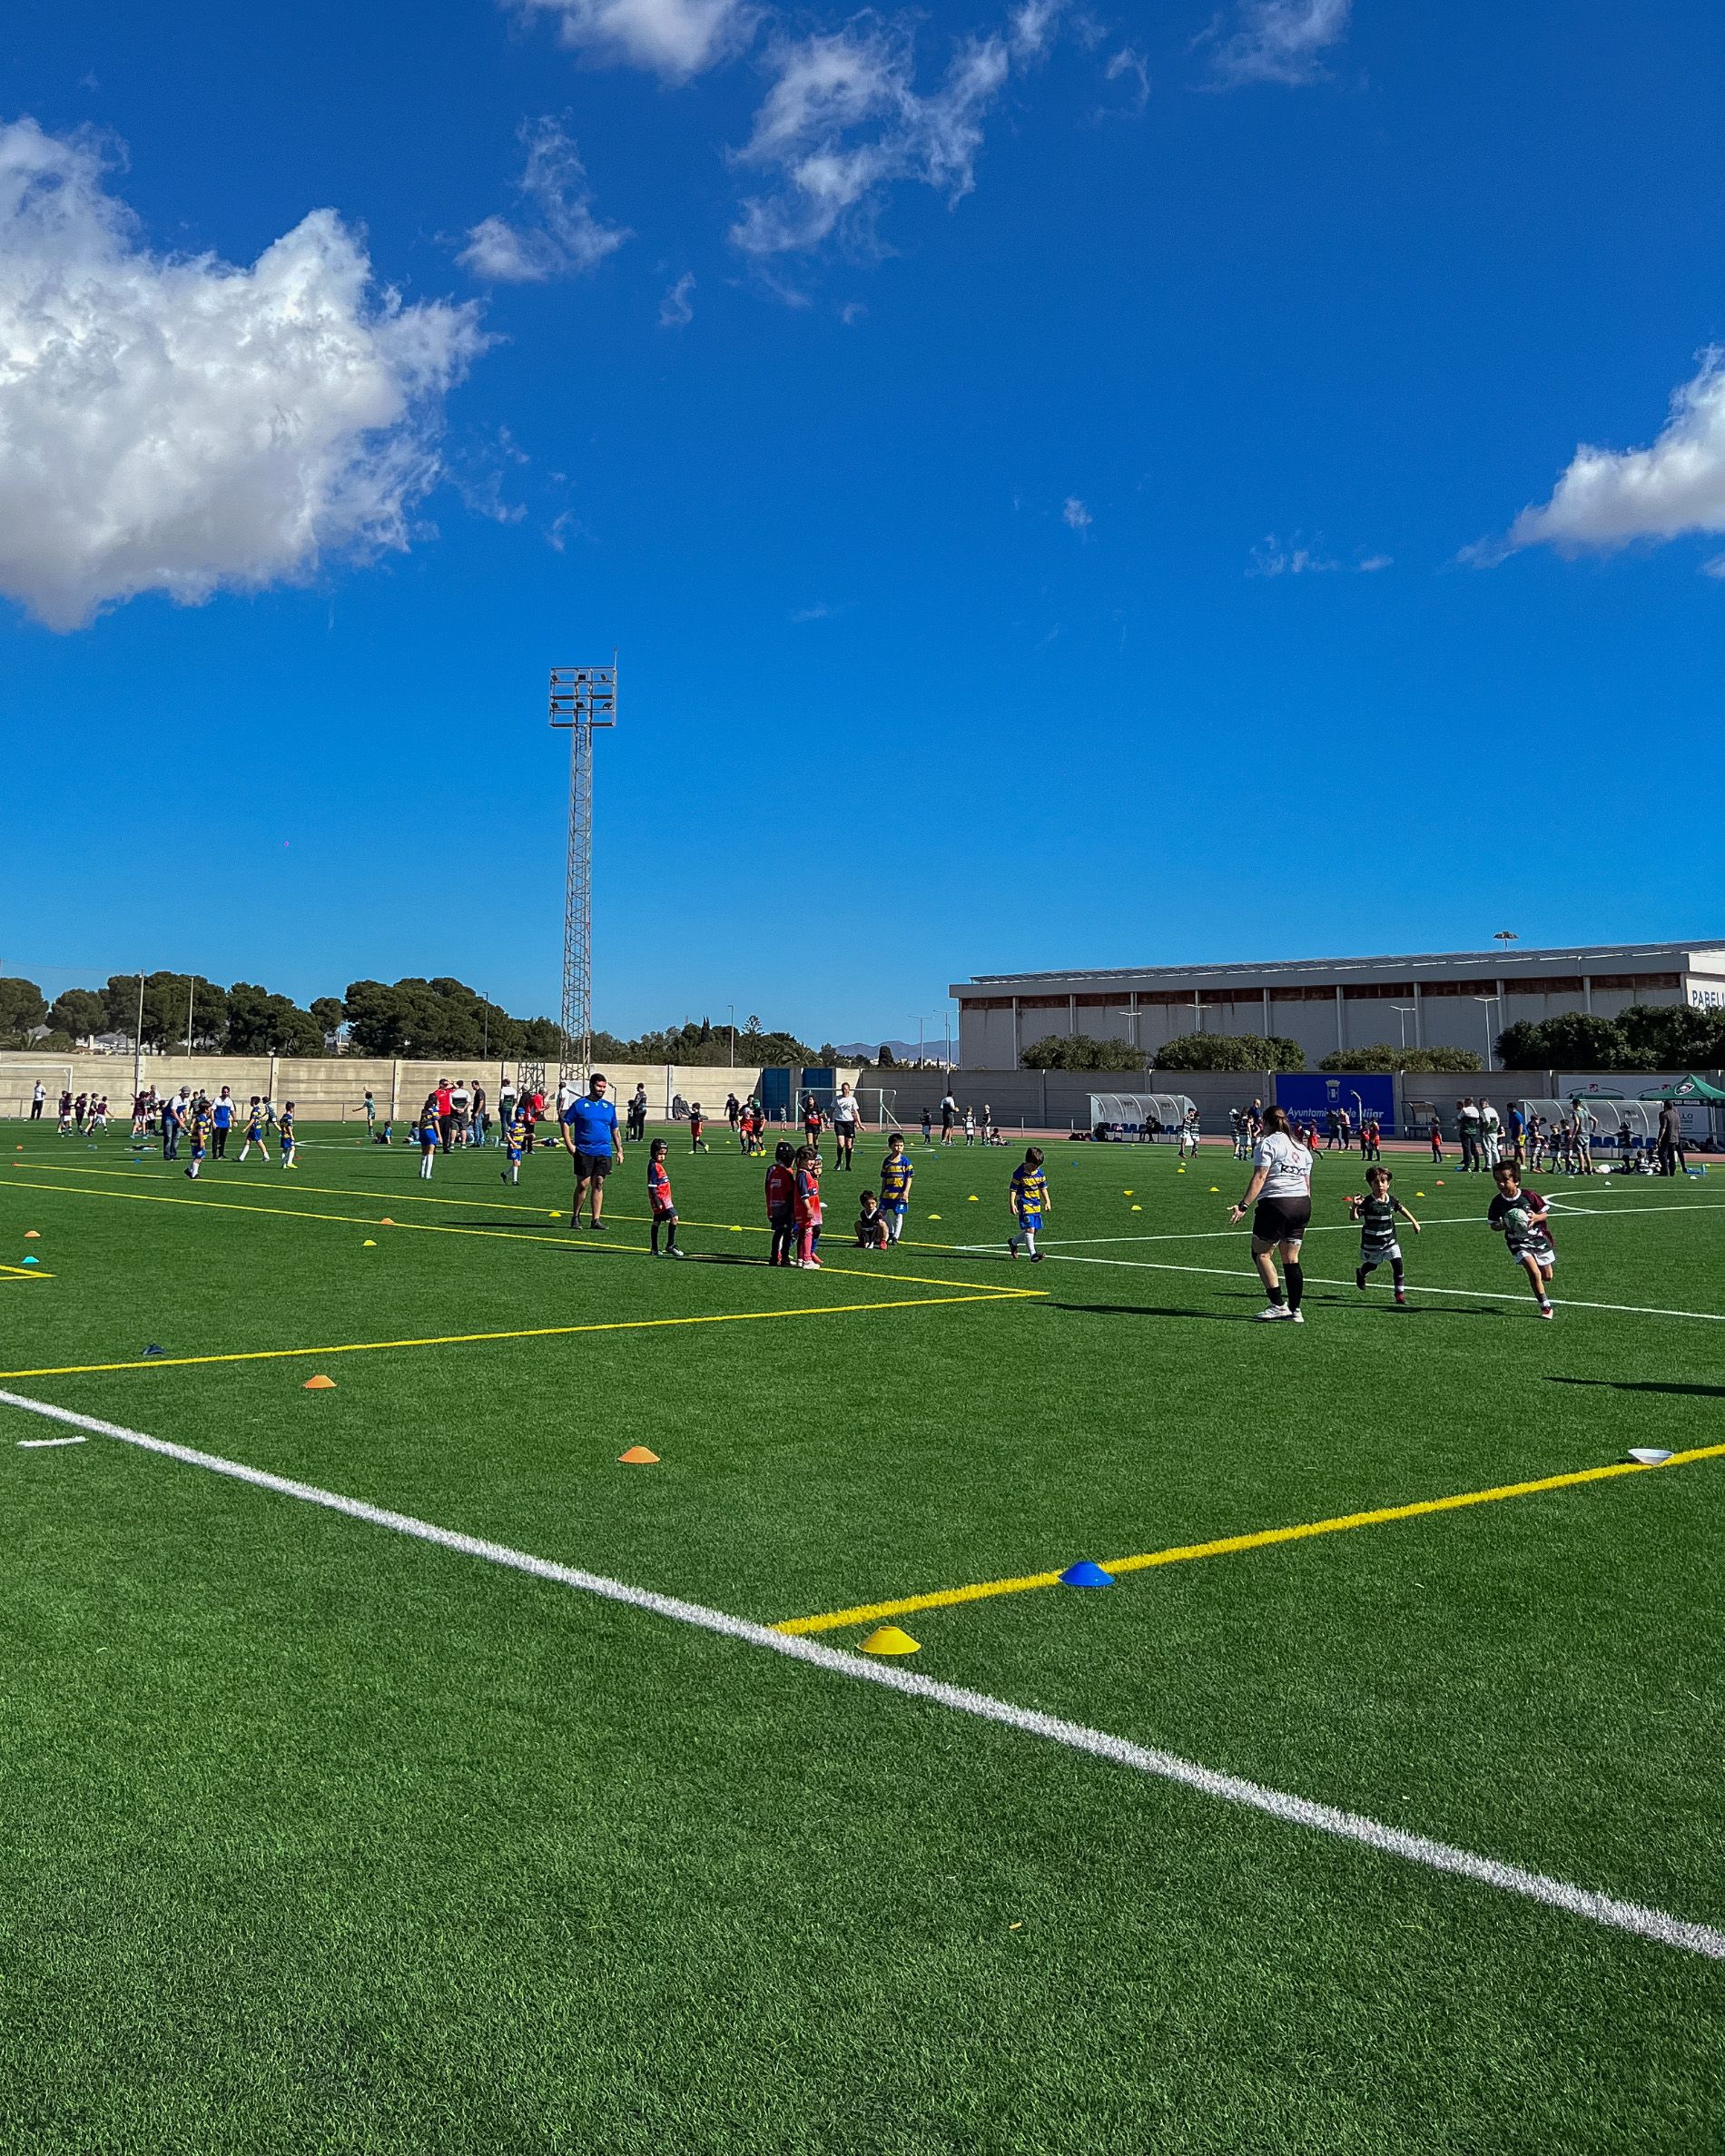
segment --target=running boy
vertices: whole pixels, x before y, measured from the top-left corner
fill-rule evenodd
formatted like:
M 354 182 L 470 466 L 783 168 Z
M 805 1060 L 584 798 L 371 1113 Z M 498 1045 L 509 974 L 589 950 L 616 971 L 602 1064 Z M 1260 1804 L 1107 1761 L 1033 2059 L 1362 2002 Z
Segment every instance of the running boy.
M 685 1255 L 675 1243 L 678 1220 L 665 1162 L 667 1148 L 665 1139 L 655 1138 L 650 1145 L 646 1180 L 651 1216 L 651 1256 L 660 1256 L 659 1238 L 662 1226 L 666 1234 L 665 1256 L 681 1260 Z
M 211 1108 L 207 1099 L 201 1095 L 191 1111 L 188 1126 L 191 1143 L 191 1161 L 184 1172 L 190 1179 L 198 1179 L 210 1143 L 212 1123 Z
M 887 1230 L 885 1219 L 877 1205 L 874 1193 L 865 1190 L 861 1196 L 856 1229 L 857 1247 L 866 1249 L 884 1249 L 887 1243 Z
M 895 1245 L 901 1241 L 903 1224 L 908 1213 L 908 1201 L 915 1167 L 905 1149 L 902 1134 L 894 1130 L 889 1138 L 887 1153 L 882 1161 L 880 1174 L 882 1206 L 887 1240 Z
M 1035 1239 L 1045 1216 L 1052 1211 L 1044 1164 L 1044 1155 L 1040 1147 L 1030 1147 L 1023 1161 L 1013 1170 L 1010 1186 L 1010 1203 L 1018 1227 L 1007 1241 L 1009 1258 L 1017 1259 L 1020 1241 L 1024 1244 L 1032 1262 L 1040 1262 L 1041 1255 L 1035 1248 Z
M 1512 1161 L 1500 1161 L 1493 1171 L 1497 1188 L 1487 1215 L 1492 1231 L 1504 1234 L 1510 1256 L 1523 1268 L 1537 1299 L 1541 1319 L 1551 1320 L 1554 1314 L 1549 1294 L 1555 1257 L 1546 1200 L 1540 1194 L 1522 1186 L 1519 1171 Z
M 793 1147 L 783 1140 L 777 1144 L 774 1163 L 767 1169 L 764 1186 L 767 1215 L 771 1234 L 769 1265 L 788 1266 L 792 1264 L 794 1223 L 795 1181 Z
M 512 1185 L 518 1185 L 520 1163 L 526 1137 L 526 1117 L 516 1099 L 511 1097 L 503 1133 L 508 1166 L 500 1173 L 500 1179 Z
M 1357 1289 L 1365 1290 L 1369 1274 L 1385 1261 L 1391 1265 L 1395 1304 L 1405 1307 L 1404 1258 L 1397 1236 L 1397 1218 L 1405 1219 L 1417 1235 L 1421 1226 L 1400 1200 L 1391 1195 L 1392 1171 L 1381 1164 L 1371 1167 L 1367 1174 L 1367 1195 L 1350 1196 L 1346 1201 L 1350 1218 L 1358 1223 L 1362 1230 L 1360 1259 L 1355 1276 Z

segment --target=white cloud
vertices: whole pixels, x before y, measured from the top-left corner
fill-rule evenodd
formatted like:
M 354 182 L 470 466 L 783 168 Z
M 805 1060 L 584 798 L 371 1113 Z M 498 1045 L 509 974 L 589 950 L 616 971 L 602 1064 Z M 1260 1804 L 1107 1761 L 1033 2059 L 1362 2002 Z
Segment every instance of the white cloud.
M 1357 572 L 1363 574 L 1375 574 L 1393 566 L 1394 557 L 1383 553 L 1370 553 L 1360 556 L 1355 565 Z
M 885 189 L 907 180 L 934 187 L 954 202 L 971 190 L 984 117 L 1007 83 L 1013 61 L 1008 41 L 997 35 L 968 40 L 957 48 L 939 85 L 925 96 L 914 86 L 914 53 L 909 29 L 862 17 L 836 32 L 774 42 L 766 59 L 774 79 L 737 162 L 774 175 L 773 192 L 747 199 L 730 236 L 736 246 L 757 259 L 816 247 L 840 228 L 863 238 Z
M 1710 557 L 1701 564 L 1701 573 L 1712 578 L 1725 580 L 1725 554 Z
M 1133 47 L 1124 46 L 1111 55 L 1104 69 L 1104 78 L 1109 82 L 1129 82 L 1132 85 L 1132 102 L 1129 109 L 1133 115 L 1141 113 L 1147 105 L 1150 91 L 1150 81 L 1147 60 Z
M 689 296 L 695 287 L 696 280 L 693 271 L 685 271 L 663 296 L 659 311 L 659 322 L 662 327 L 679 329 L 687 325 L 692 319 L 694 311 Z
M 523 122 L 518 132 L 527 153 L 518 187 L 537 222 L 516 226 L 498 215 L 488 216 L 468 231 L 468 243 L 457 259 L 478 278 L 487 282 L 529 282 L 592 271 L 632 235 L 626 229 L 604 226 L 593 215 L 591 191 L 575 143 L 553 116 Z
M 754 15 L 745 0 L 518 0 L 527 12 L 556 16 L 560 42 L 602 61 L 636 66 L 681 82 L 722 62 L 740 48 L 753 30 Z
M 1009 15 L 1010 39 L 1014 57 L 1024 61 L 1040 57 L 1051 41 L 1058 20 L 1065 6 L 1065 0 L 1021 0 L 1021 4 L 1011 9 Z
M 1216 78 L 1229 86 L 1256 82 L 1297 86 L 1325 78 L 1322 53 L 1346 34 L 1352 0 L 1240 0 L 1238 29 L 1217 44 L 1211 63 Z
M 1330 573 L 1341 566 L 1317 548 L 1302 543 L 1298 536 L 1286 544 L 1272 534 L 1252 549 L 1247 575 L 1267 577 Z
M 1067 497 L 1062 507 L 1062 518 L 1067 527 L 1081 535 L 1088 532 L 1093 522 L 1091 514 L 1082 500 L 1075 497 Z
M 1706 349 L 1695 377 L 1673 392 L 1666 425 L 1651 447 L 1620 453 L 1582 444 L 1576 452 L 1548 502 L 1523 509 L 1504 540 L 1468 550 L 1471 558 L 1490 563 L 1520 547 L 1548 543 L 1565 552 L 1613 549 L 1638 539 L 1668 540 L 1686 535 L 1725 533 L 1725 349 Z
M 0 588 L 58 630 L 86 623 L 103 606 L 153 589 L 191 605 L 225 586 L 253 589 L 309 576 L 328 554 L 406 547 L 410 507 L 439 477 L 433 442 L 443 397 L 486 343 L 471 309 L 435 301 L 405 307 L 391 290 L 376 290 L 365 249 L 332 210 L 316 210 L 245 269 L 215 259 L 158 256 L 142 244 L 133 212 L 104 189 L 103 159 L 87 138 L 55 139 L 27 119 L 0 128 Z

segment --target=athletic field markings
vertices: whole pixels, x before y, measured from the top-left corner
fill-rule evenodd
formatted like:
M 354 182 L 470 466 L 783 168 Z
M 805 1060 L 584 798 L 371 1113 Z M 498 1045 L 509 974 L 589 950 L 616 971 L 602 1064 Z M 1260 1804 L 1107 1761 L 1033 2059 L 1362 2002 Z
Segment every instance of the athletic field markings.
M 1715 1960 L 1725 1960 L 1725 1929 L 1594 1891 L 1378 1821 L 1374 1817 L 1266 1786 L 1101 1730 L 779 1630 L 720 1610 L 568 1566 L 274 1473 L 2 1390 L 0 1403 L 420 1541 L 781 1655 L 820 1669 L 1032 1736 L 1292 1825 L 1316 1830 L 1435 1872 L 1461 1876 L 1600 1925 Z
M 1663 1462 L 1622 1462 L 1515 1483 L 1235 1535 L 1100 1561 L 1103 1571 L 1117 1574 L 1244 1551 L 1651 1472 L 1725 1455 L 1725 1443 L 1674 1453 Z M 774 1629 L 793 1636 L 803 1636 L 997 1597 L 1051 1588 L 1061 1583 L 1059 1570 L 981 1582 L 781 1621 Z
M 1147 1269 L 1247 1281 L 1262 1287 L 1256 1273 L 1237 1269 L 1180 1265 L 1172 1262 L 1089 1257 L 1050 1249 L 1043 1254 L 1049 1260 L 1132 1269 Z M 1551 1299 L 1555 1307 L 1628 1314 L 1658 1315 L 1682 1320 L 1725 1323 L 1725 1313 L 1700 1313 L 1654 1306 L 1622 1305 L 1554 1295 Z M 1529 1305 L 1529 1316 L 1533 1314 L 1531 1294 L 1478 1288 L 1453 1288 L 1407 1281 L 1405 1291 L 1410 1295 L 1439 1295 L 1466 1299 L 1492 1299 Z M 1306 1285 L 1355 1288 L 1356 1282 L 1306 1275 Z M 1000 1246 L 993 1244 L 960 1246 L 961 1254 L 996 1255 Z
M 822 1305 L 642 1319 L 586 1322 L 558 1325 L 310 1346 L 228 1352 L 178 1357 L 161 1355 L 84 1365 L 44 1367 L 0 1372 L 0 1380 L 83 1375 L 117 1372 L 312 1357 L 614 1332 L 753 1322 L 1037 1298 L 1044 1290 L 954 1294 L 922 1298 L 898 1298 L 846 1305 Z
M 382 1222 L 371 1216 L 333 1216 L 300 1207 L 242 1204 L 234 1201 L 133 1190 L 118 1191 L 72 1185 L 45 1186 L 15 1181 L 8 1186 L 91 1196 L 114 1201 L 214 1209 L 337 1225 L 380 1226 Z M 557 1234 L 498 1227 L 479 1227 L 437 1222 L 407 1221 L 391 1223 L 397 1232 L 473 1236 L 482 1239 L 522 1240 L 567 1249 L 586 1249 L 646 1258 L 652 1255 L 639 1245 L 598 1241 L 577 1230 Z M 819 1269 L 838 1278 L 869 1279 L 893 1284 L 949 1287 L 951 1281 L 883 1272 L 871 1267 L 843 1268 L 823 1263 Z M 986 1286 L 978 1299 L 991 1295 L 1011 1296 L 1023 1291 Z M 693 1254 L 697 1263 L 709 1254 Z

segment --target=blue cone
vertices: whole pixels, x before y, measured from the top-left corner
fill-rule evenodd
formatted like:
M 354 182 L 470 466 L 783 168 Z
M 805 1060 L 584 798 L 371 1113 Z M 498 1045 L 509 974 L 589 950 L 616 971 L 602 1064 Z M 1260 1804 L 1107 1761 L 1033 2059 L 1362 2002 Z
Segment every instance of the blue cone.
M 1113 1577 L 1092 1560 L 1083 1560 L 1076 1562 L 1060 1574 L 1060 1583 L 1078 1588 L 1102 1588 L 1113 1583 Z
M 23 1265 L 26 1266 L 33 1266 L 39 1264 L 39 1259 L 33 1254 L 23 1258 Z
M 143 1352 L 145 1356 L 159 1355 L 164 1352 L 162 1346 L 156 1344 L 151 1344 L 146 1345 Z

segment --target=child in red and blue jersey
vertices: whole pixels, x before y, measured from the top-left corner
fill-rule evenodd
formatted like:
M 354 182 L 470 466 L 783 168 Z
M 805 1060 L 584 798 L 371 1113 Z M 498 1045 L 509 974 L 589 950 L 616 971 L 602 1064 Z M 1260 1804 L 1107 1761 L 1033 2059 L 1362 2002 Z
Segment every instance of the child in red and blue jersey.
M 823 1219 L 820 1186 L 821 1165 L 818 1154 L 809 1146 L 799 1147 L 795 1155 L 795 1188 L 794 1209 L 798 1254 L 794 1262 L 801 1269 L 820 1269 L 822 1264 L 817 1255 Z
M 796 1186 L 793 1149 L 787 1141 L 778 1143 L 774 1161 L 766 1173 L 764 1187 L 768 1222 L 772 1232 L 769 1265 L 788 1266 L 792 1264 L 794 1232 Z
M 678 1220 L 665 1162 L 667 1148 L 664 1138 L 651 1141 L 646 1174 L 647 1189 L 651 1214 L 651 1256 L 660 1255 L 659 1237 L 662 1227 L 667 1232 L 665 1255 L 680 1260 L 685 1255 L 675 1243 Z

